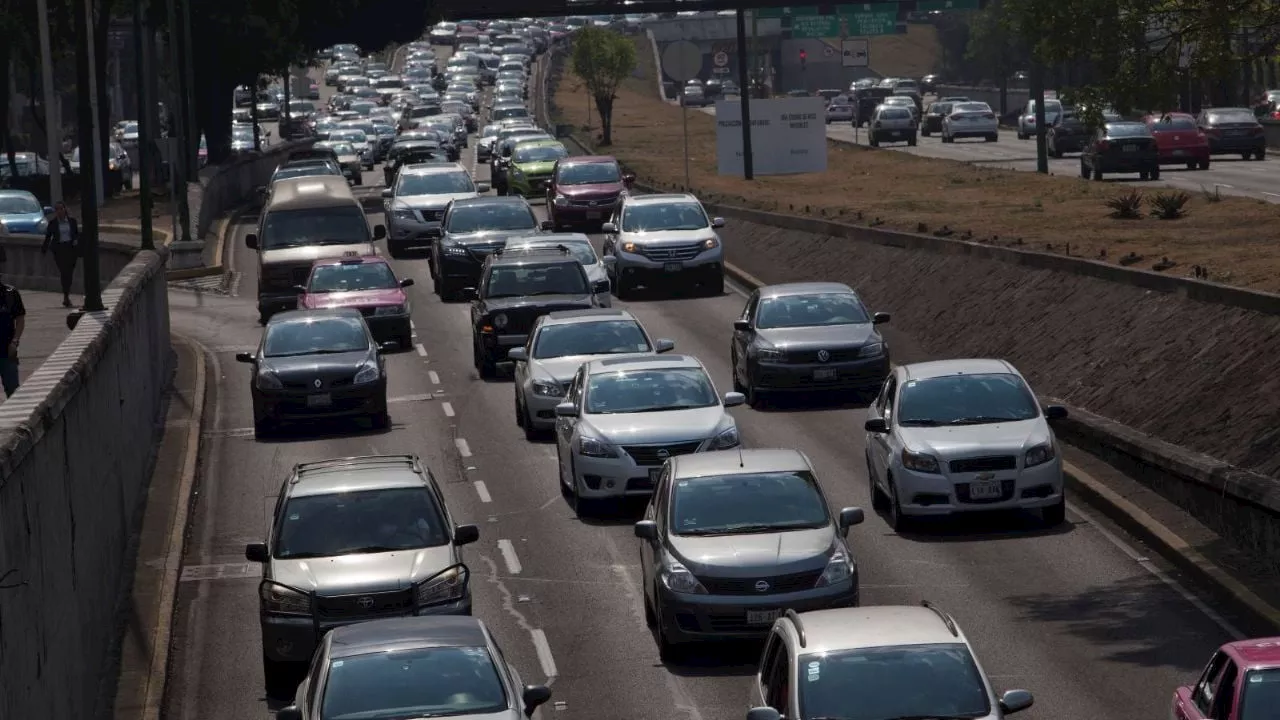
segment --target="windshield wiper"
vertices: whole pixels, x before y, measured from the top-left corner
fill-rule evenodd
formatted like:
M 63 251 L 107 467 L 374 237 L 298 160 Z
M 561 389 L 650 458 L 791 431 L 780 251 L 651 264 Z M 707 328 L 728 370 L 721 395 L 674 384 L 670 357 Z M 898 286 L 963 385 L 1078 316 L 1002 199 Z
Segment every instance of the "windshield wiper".
M 577 295 L 586 294 L 583 290 L 574 291 L 551 290 L 543 290 L 529 293 L 525 293 L 524 296 L 529 297 L 553 295 Z
M 703 529 L 698 529 L 680 532 L 679 535 L 718 535 L 741 534 L 752 534 L 774 532 L 803 528 L 813 528 L 811 524 L 800 525 L 796 524 L 777 524 L 745 523 L 742 524 Z
M 977 714 L 926 714 L 904 715 L 879 719 L 882 720 L 971 720 L 983 716 L 987 713 L 979 713 Z M 818 718 L 812 718 L 808 720 L 844 720 L 838 718 L 834 719 Z
M 645 413 L 671 411 L 689 409 L 695 409 L 708 406 L 674 405 L 669 405 L 667 406 L 663 406 L 625 411 L 617 411 L 620 412 Z
M 1020 418 L 991 416 L 973 416 L 969 417 L 958 418 L 947 422 L 946 425 L 966 425 L 989 424 L 1020 421 Z
M 400 551 L 406 548 L 378 545 L 370 545 L 356 548 L 345 548 L 337 554 L 339 555 L 358 554 L 365 554 Z
M 941 424 L 939 421 L 931 419 L 908 419 L 906 420 L 901 420 L 897 423 L 901 426 L 930 427 L 936 427 Z

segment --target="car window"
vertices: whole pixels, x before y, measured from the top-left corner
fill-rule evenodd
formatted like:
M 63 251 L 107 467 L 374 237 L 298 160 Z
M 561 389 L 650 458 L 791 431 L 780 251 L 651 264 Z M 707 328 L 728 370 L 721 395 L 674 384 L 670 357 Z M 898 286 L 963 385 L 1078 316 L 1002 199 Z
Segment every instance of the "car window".
M 1280 668 L 1267 669 L 1250 671 L 1245 677 L 1238 715 L 1239 720 L 1274 720 L 1276 708 L 1280 707 Z
M 451 541 L 449 530 L 434 498 L 426 488 L 410 487 L 303 495 L 289 498 L 280 519 L 274 557 L 278 559 L 295 559 L 337 556 L 360 553 L 385 552 L 443 546 Z
M 1035 398 L 1019 376 L 1011 373 L 992 373 L 988 374 L 953 374 L 929 378 L 908 380 L 902 385 L 898 402 L 899 425 L 927 427 L 932 426 L 985 424 L 999 422 L 1011 422 L 1028 420 L 1039 416 L 1039 408 Z
M 451 233 L 472 233 L 488 231 L 533 230 L 538 227 L 538 222 L 531 209 L 525 205 L 512 203 L 478 203 L 469 205 L 455 206 L 450 213 L 446 230 Z
M 322 265 L 313 269 L 308 286 L 309 292 L 316 293 L 345 292 L 398 288 L 399 284 L 390 267 L 382 262 L 364 262 L 356 264 L 342 264 Z
M 809 472 L 777 472 L 773 473 L 751 473 L 676 479 L 674 486 L 671 508 L 670 533 L 677 535 L 713 535 L 746 532 L 765 532 L 821 528 L 828 524 L 828 515 L 825 503 L 816 486 L 816 480 Z
M 413 173 L 402 173 L 397 182 L 395 196 L 405 196 L 474 193 L 476 188 L 467 172 L 447 172 L 443 173 L 417 174 Z
M 0 215 L 5 214 L 31 214 L 38 213 L 43 214 L 43 209 L 38 201 L 30 197 L 19 195 L 4 195 L 0 197 Z
M 535 359 L 545 359 L 585 355 L 596 355 L 649 352 L 652 348 L 640 324 L 633 320 L 610 320 L 545 326 L 538 333 L 532 354 Z
M 505 712 L 508 706 L 505 689 L 493 660 L 485 647 L 429 647 L 371 653 L 335 659 L 331 662 L 322 708 L 322 720 L 381 720 L 385 718 L 410 718 L 458 715 L 475 716 Z
M 489 275 L 485 297 L 491 299 L 513 297 L 560 294 L 588 294 L 586 279 L 578 265 L 555 264 L 555 265 L 520 266 L 497 266 L 492 268 Z
M 586 412 L 594 414 L 607 414 L 653 412 L 710 407 L 718 404 L 719 400 L 705 371 L 700 368 L 666 368 L 649 370 L 628 370 L 594 374 L 588 379 L 586 391 Z
M 622 214 L 622 232 L 634 233 L 702 229 L 709 226 L 709 221 L 705 212 L 700 204 L 695 202 L 674 202 L 657 204 L 637 204 L 627 206 Z
M 260 245 L 263 250 L 269 250 L 307 245 L 361 244 L 369 241 L 368 223 L 363 211 L 357 204 L 344 204 L 339 206 L 293 210 L 276 210 L 267 212 L 263 220 Z
M 1109 137 L 1122 137 L 1126 138 L 1149 137 L 1152 131 L 1145 124 L 1137 123 L 1115 123 L 1106 125 L 1106 135 Z
M 1235 109 L 1231 110 L 1212 111 L 1208 113 L 1207 117 L 1209 124 L 1238 123 L 1244 123 L 1253 124 L 1257 122 L 1256 118 L 1251 112 L 1241 109 Z
M 266 331 L 263 354 L 267 357 L 284 357 L 322 353 L 339 353 L 366 350 L 369 345 L 366 329 L 362 319 L 354 317 L 314 317 L 305 319 L 270 324 Z
M 911 118 L 911 112 L 904 108 L 886 108 L 881 111 L 880 115 L 882 119 L 891 119 L 896 120 Z
M 859 324 L 872 322 L 857 295 L 846 293 L 825 293 L 809 295 L 787 295 L 762 299 L 759 309 L 756 326 L 761 329 Z
M 970 651 L 963 643 L 941 643 L 894 647 L 877 647 L 802 656 L 798 662 L 806 674 L 799 688 L 800 717 L 837 717 L 849 720 L 876 720 L 899 717 L 984 717 L 991 712 L 987 690 Z
M 513 160 L 517 163 L 553 162 L 568 155 L 567 150 L 561 145 L 534 145 L 532 146 L 517 146 L 513 153 Z
M 1177 131 L 1193 131 L 1197 130 L 1197 126 L 1191 118 L 1167 118 L 1154 123 L 1151 129 L 1156 132 Z

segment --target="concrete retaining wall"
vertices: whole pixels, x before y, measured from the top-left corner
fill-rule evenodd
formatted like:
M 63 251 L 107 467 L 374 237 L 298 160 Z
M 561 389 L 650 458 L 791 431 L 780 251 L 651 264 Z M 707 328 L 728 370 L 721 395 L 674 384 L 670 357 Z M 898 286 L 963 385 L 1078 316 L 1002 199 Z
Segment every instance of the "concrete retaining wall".
M 271 147 L 262 153 L 250 153 L 216 167 L 206 176 L 202 173 L 201 184 L 203 188 L 197 213 L 193 207 L 193 215 L 199 215 L 193 222 L 193 240 L 205 238 L 214 222 L 248 200 L 259 186 L 266 185 L 275 169 L 291 151 L 312 146 L 315 141 L 310 139 L 283 143 Z
M 104 291 L 106 311 L 86 315 L 64 343 L 0 409 L 0 718 L 97 718 L 115 682 L 110 651 L 118 633 L 118 613 L 126 593 L 131 539 L 144 501 L 152 459 L 154 432 L 172 364 L 163 252 L 138 252 Z
M 54 292 L 61 291 L 60 276 L 52 255 L 41 253 L 43 238 L 18 236 L 11 236 L 0 243 L 5 250 L 7 260 L 2 277 L 5 282 L 21 289 Z M 133 259 L 138 250 L 136 246 L 121 243 L 99 242 L 100 280 L 104 285 L 111 282 Z M 84 265 L 81 261 L 76 267 L 73 294 L 83 295 Z

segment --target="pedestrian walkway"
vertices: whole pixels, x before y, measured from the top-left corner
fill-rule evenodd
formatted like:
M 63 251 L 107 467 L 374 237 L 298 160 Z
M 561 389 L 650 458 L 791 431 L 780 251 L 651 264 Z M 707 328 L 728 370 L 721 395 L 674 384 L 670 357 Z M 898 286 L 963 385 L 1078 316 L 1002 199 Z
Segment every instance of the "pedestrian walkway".
M 62 296 L 58 293 L 20 290 L 23 302 L 27 312 L 25 326 L 19 350 L 19 362 L 20 378 L 23 383 L 32 373 L 36 371 L 70 333 L 65 320 L 71 310 L 62 307 Z

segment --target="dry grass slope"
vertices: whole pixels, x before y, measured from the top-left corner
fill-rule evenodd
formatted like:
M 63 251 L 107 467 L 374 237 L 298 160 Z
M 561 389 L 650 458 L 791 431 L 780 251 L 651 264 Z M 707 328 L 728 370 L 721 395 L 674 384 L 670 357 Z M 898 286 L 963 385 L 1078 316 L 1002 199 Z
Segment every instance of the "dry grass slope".
M 908 30 L 907 34 L 872 37 L 869 44 L 869 67 L 878 74 L 885 77 L 900 77 L 919 78 L 936 70 L 941 56 L 941 51 L 937 38 L 936 28 L 931 24 L 912 24 L 907 25 Z

